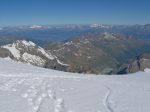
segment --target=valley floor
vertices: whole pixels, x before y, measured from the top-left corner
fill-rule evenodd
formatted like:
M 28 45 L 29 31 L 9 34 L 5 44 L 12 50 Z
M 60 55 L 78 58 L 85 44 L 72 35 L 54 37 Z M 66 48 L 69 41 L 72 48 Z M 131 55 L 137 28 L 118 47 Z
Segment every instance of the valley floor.
M 3 112 L 150 112 L 150 72 L 139 72 L 134 74 L 128 75 L 101 75 L 97 76 L 68 73 L 51 70 L 35 67 L 31 65 L 19 63 L 7 60 L 0 59 L 0 111 Z

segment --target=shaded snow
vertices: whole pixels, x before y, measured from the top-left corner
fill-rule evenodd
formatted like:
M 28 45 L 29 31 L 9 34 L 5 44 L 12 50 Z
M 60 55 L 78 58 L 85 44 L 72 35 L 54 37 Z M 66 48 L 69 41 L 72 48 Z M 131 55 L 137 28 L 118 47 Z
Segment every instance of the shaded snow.
M 150 69 L 148 68 L 147 68 L 143 70 L 147 73 L 150 73 Z
M 0 59 L 0 108 L 1 112 L 150 112 L 150 73 L 140 72 L 134 74 L 128 75 L 121 75 L 93 76 L 78 74 L 69 73 L 52 70 L 41 68 L 35 67 L 31 65 L 19 63 L 7 60 Z
M 17 48 L 16 50 L 16 45 L 14 44 L 10 45 L 8 45 L 2 46 L 2 47 L 9 50 L 15 58 L 19 59 L 20 57 L 20 52 Z

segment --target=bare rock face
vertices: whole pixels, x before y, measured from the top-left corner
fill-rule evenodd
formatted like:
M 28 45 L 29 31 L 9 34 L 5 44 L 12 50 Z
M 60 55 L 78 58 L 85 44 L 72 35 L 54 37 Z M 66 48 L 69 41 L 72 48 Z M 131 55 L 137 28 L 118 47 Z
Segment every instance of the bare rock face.
M 136 55 L 145 53 L 146 52 L 150 51 L 149 46 L 150 48 L 150 44 L 148 44 L 143 41 L 142 41 L 130 36 L 126 36 L 118 34 L 109 33 L 105 32 L 105 33 L 94 35 L 84 35 L 80 37 L 66 41 L 66 42 L 50 44 L 44 48 L 48 50 L 54 54 L 61 60 L 65 63 L 69 64 L 70 65 L 69 70 L 69 72 L 87 73 L 102 74 L 115 74 L 119 73 L 121 68 L 123 64 L 128 62 L 128 60 L 134 58 Z M 122 74 L 127 73 L 125 72 L 121 72 Z
M 135 60 L 134 62 L 129 65 L 128 70 L 129 73 L 133 73 L 139 71 L 144 71 L 145 68 L 150 68 L 150 54 L 145 54 Z

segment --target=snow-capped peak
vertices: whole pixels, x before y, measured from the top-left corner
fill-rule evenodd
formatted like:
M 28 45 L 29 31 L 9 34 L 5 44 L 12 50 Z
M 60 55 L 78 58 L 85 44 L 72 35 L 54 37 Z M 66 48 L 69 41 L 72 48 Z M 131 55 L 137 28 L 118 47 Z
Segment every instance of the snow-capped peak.
M 90 27 L 93 28 L 109 28 L 109 26 L 108 25 L 96 24 L 91 24 Z
M 42 26 L 37 25 L 33 25 L 28 28 L 35 29 L 42 28 Z
M 90 27 L 93 28 L 99 27 L 99 24 L 91 24 Z
M 29 46 L 36 46 L 36 44 L 30 41 L 28 42 L 24 40 L 21 41 L 24 45 Z
M 53 66 L 61 66 L 66 67 L 70 65 L 66 64 L 65 64 L 61 61 L 54 55 L 49 51 L 46 50 L 41 47 L 30 41 L 22 40 L 17 40 L 17 41 L 11 44 L 6 45 L 1 47 L 1 48 L 5 48 L 7 53 L 6 56 L 6 58 L 10 57 L 13 60 L 19 61 L 20 62 L 27 63 L 38 66 L 42 67 L 46 67 L 47 66 L 53 68 Z M 3 58 L 5 58 L 4 56 Z M 53 64 L 54 63 L 56 64 Z
M 30 41 L 28 42 L 24 40 L 18 40 L 12 44 L 10 44 L 2 46 L 2 48 L 8 49 L 14 57 L 15 58 L 18 60 L 21 58 L 21 50 L 22 52 L 23 48 L 25 53 L 26 51 L 24 48 L 25 47 L 26 48 L 30 47 L 34 47 L 37 45 L 35 44 L 34 43 Z
M 54 58 L 54 57 L 51 53 L 46 51 L 41 47 L 38 46 L 34 43 L 30 41 L 22 40 L 18 40 L 12 44 L 7 44 L 9 45 L 2 46 L 2 48 L 8 49 L 15 59 L 19 61 L 21 60 L 21 61 L 34 64 L 39 65 L 41 64 L 44 65 L 44 61 L 45 63 L 47 59 L 53 60 Z M 36 63 L 39 62 L 41 63 Z

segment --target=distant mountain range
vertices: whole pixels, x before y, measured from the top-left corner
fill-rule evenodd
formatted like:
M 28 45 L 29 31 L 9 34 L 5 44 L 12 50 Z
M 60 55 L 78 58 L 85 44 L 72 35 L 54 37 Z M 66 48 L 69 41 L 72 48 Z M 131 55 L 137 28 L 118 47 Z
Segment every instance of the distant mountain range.
M 38 66 L 69 72 L 87 73 L 102 74 L 119 74 L 131 72 L 135 72 L 133 65 L 135 65 L 134 62 L 137 59 L 134 57 L 138 57 L 141 55 L 146 53 L 150 54 L 150 39 L 149 41 L 150 33 L 150 24 L 144 25 L 130 25 L 132 26 L 124 25 L 107 25 L 93 24 L 91 25 L 44 25 L 21 26 L 15 27 L 4 27 L 0 29 L 0 57 L 6 58 L 10 58 L 14 60 L 32 64 Z M 138 70 L 143 70 L 142 68 Z M 144 65 L 145 67 L 149 67 Z
M 79 36 L 91 34 L 94 35 L 100 34 L 106 32 L 125 35 L 136 37 L 145 40 L 150 40 L 150 24 L 142 25 L 106 25 L 98 24 L 82 25 L 78 25 L 74 24 L 72 25 L 37 25 L 25 26 L 7 27 L 1 27 L 0 30 L 0 41 L 2 37 L 3 38 L 7 38 L 7 39 L 9 43 L 9 39 L 12 40 L 12 38 L 17 38 L 16 41 L 19 37 L 21 39 L 30 40 L 34 42 L 39 45 L 44 45 L 48 43 L 49 42 L 54 42 L 66 41 L 73 38 L 79 37 Z M 1 43 L 0 43 L 1 45 L 3 44 Z

